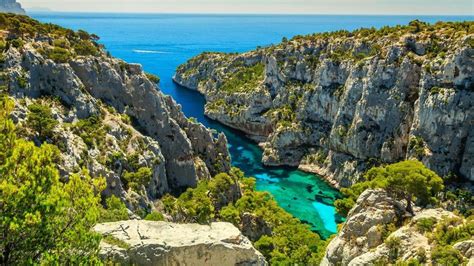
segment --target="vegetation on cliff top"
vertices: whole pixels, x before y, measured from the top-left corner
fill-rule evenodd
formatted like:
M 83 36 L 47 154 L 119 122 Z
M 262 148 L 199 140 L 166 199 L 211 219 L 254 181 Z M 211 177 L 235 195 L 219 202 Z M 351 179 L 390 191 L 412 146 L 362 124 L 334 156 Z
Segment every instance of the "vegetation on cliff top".
M 77 56 L 99 56 L 102 52 L 102 47 L 96 42 L 100 39 L 97 35 L 88 33 L 82 30 L 75 31 L 52 24 L 48 23 L 42 23 L 27 16 L 1 13 L 0 16 L 0 30 L 4 31 L 0 38 L 4 50 L 11 46 L 21 48 L 25 44 L 25 40 L 41 39 L 48 40 L 48 46 L 46 42 L 36 43 L 37 47 L 35 47 L 41 54 L 59 63 L 63 63 L 68 61 Z

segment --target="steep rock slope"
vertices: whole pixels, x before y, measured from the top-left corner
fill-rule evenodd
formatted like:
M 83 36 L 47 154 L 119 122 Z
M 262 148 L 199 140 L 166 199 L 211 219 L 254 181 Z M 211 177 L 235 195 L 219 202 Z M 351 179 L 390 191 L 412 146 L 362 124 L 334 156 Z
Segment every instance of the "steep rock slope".
M 25 10 L 22 7 L 20 3 L 16 2 L 16 0 L 0 0 L 0 12 L 10 13 L 21 14 L 26 14 Z
M 144 73 L 140 65 L 129 64 L 109 56 L 102 47 L 95 42 L 98 37 L 81 31 L 75 32 L 54 25 L 42 24 L 23 16 L 3 15 L 7 22 L 1 40 L 2 59 L 0 89 L 15 99 L 16 106 L 13 116 L 23 135 L 36 141 L 39 145 L 44 141 L 55 144 L 61 149 L 63 161 L 58 163 L 63 177 L 67 179 L 70 174 L 85 168 L 89 170 L 92 176 L 105 176 L 107 181 L 106 197 L 113 194 L 128 202 L 128 208 L 151 207 L 151 201 L 166 193 L 181 191 L 188 187 L 195 187 L 199 179 L 207 179 L 216 174 L 230 170 L 230 157 L 226 146 L 227 142 L 223 134 L 217 136 L 203 125 L 189 121 L 181 111 L 181 107 L 171 98 L 163 94 L 151 79 L 157 79 Z M 49 135 L 31 126 L 31 105 L 39 105 L 50 109 L 57 123 Z
M 203 53 L 178 68 L 174 79 L 179 85 L 200 91 L 206 98 L 206 116 L 243 131 L 259 142 L 264 150 L 263 163 L 267 165 L 291 165 L 326 176 L 335 186 L 348 186 L 362 178 L 361 174 L 374 165 L 394 162 L 409 158 L 417 158 L 440 175 L 457 175 L 474 181 L 474 35 L 472 22 L 426 24 L 415 20 L 407 26 L 385 27 L 379 30 L 363 29 L 352 32 L 342 31 L 295 38 L 277 45 L 241 54 Z
M 472 235 L 464 235 L 459 232 L 471 232 L 474 225 L 472 218 L 465 219 L 443 209 L 417 209 L 413 217 L 405 212 L 406 203 L 393 198 L 384 190 L 368 190 L 361 194 L 356 204 L 350 212 L 346 221 L 337 235 L 329 244 L 321 265 L 387 265 L 402 261 L 406 262 L 415 260 L 425 265 L 441 265 L 445 263 L 434 261 L 440 255 L 440 247 L 451 251 L 454 257 L 459 255 L 459 260 L 474 263 Z M 455 243 L 450 243 L 444 239 L 450 239 Z M 442 244 L 438 236 L 442 236 Z
M 249 240 L 244 236 L 232 224 L 219 222 L 208 225 L 188 224 L 177 224 L 162 222 L 139 221 L 134 220 L 99 224 L 93 229 L 106 237 L 101 244 L 101 255 L 104 260 L 111 259 L 115 262 L 127 265 L 213 265 L 217 266 L 232 265 L 262 266 L 267 264 L 264 257 L 254 248 Z

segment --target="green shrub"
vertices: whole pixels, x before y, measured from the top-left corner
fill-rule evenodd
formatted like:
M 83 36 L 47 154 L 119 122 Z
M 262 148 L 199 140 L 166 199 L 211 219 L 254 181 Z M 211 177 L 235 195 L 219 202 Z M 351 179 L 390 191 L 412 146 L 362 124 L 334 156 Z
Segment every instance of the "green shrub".
M 450 266 L 461 265 L 463 261 L 462 255 L 461 255 L 459 251 L 450 246 L 438 246 L 432 251 L 431 255 L 432 261 L 434 265 L 446 265 Z
M 107 131 L 105 127 L 102 122 L 102 118 L 98 116 L 92 116 L 88 118 L 78 121 L 73 127 L 73 131 L 80 136 L 88 147 L 89 148 L 100 147 L 104 145 Z
M 391 236 L 393 237 L 388 237 L 384 242 L 384 244 L 388 247 L 389 251 L 389 259 L 393 261 L 394 261 L 400 256 L 399 251 L 401 243 L 401 242 L 400 238 Z
M 409 150 L 413 150 L 416 156 L 419 158 L 423 157 L 425 154 L 425 144 L 424 139 L 418 136 L 414 136 L 410 138 L 409 145 Z
M 346 198 L 336 200 L 334 204 L 335 204 L 336 211 L 343 216 L 346 217 L 355 204 L 355 202 L 353 198 L 348 197 Z
M 25 72 L 21 72 L 19 76 L 17 78 L 18 86 L 23 89 L 27 88 L 29 82 L 28 77 Z
M 57 39 L 53 41 L 53 46 L 54 46 L 66 49 L 67 48 L 69 48 L 69 41 L 68 43 L 67 39 L 61 38 L 63 39 Z
M 240 211 L 236 209 L 234 205 L 233 204 L 229 204 L 231 205 L 226 206 L 220 210 L 219 215 L 220 216 L 222 220 L 227 221 L 236 225 L 240 224 L 241 219 L 240 216 Z
M 163 215 L 164 214 L 162 214 L 158 212 L 154 211 L 146 215 L 146 218 L 145 216 L 144 220 L 153 221 L 164 221 L 165 219 Z
M 146 73 L 146 76 L 150 81 L 154 83 L 158 83 L 160 82 L 160 78 L 156 75 L 150 73 Z
M 182 194 L 181 194 L 176 203 L 177 211 L 182 214 L 185 218 L 185 222 L 191 222 L 203 224 L 207 224 L 211 222 L 214 217 L 214 207 L 212 204 L 211 200 L 207 195 L 207 188 L 206 183 L 200 183 L 195 189 L 189 188 Z
M 470 239 L 474 234 L 474 220 L 470 216 L 464 224 L 460 218 L 447 218 L 437 224 L 433 233 L 431 237 L 435 242 L 442 246 L 455 244 L 457 242 Z
M 43 142 L 47 139 L 53 138 L 53 129 L 57 126 L 59 122 L 55 119 L 53 117 L 52 113 L 51 108 L 45 105 L 37 104 L 32 104 L 27 107 L 29 111 L 27 117 L 27 126 L 36 132 L 39 139 Z
M 265 66 L 261 63 L 260 63 L 250 67 L 245 67 L 241 69 L 235 73 L 229 78 L 225 82 L 219 89 L 226 92 L 230 93 L 239 92 L 248 92 L 253 90 L 257 88 L 261 81 L 263 81 L 264 76 L 264 72 Z
M 130 188 L 135 191 L 140 191 L 142 187 L 143 186 L 147 185 L 150 181 L 152 176 L 152 171 L 150 168 L 146 167 L 141 167 L 135 172 L 125 172 L 123 176 L 124 185 L 126 188 Z
M 435 218 L 429 217 L 431 218 L 422 218 L 417 221 L 416 224 L 418 230 L 423 233 L 432 231 L 437 221 Z
M 65 63 L 71 60 L 72 56 L 71 52 L 67 49 L 59 47 L 55 47 L 51 48 L 48 48 L 44 50 L 42 50 L 42 54 L 48 58 L 56 62 L 57 63 Z
M 398 221 L 394 221 L 391 223 L 381 225 L 383 224 L 381 224 L 377 225 L 377 229 L 380 233 L 383 240 L 385 241 L 393 232 L 397 230 L 397 228 L 395 224 Z
M 102 222 L 113 222 L 117 221 L 128 220 L 129 219 L 128 210 L 125 204 L 120 199 L 113 195 L 112 196 L 106 199 L 106 208 L 101 208 L 99 218 L 100 216 L 99 221 Z
M 2 52 L 6 50 L 7 48 L 7 43 L 5 41 L 1 40 L 0 41 L 0 52 Z
M 14 39 L 10 41 L 11 46 L 15 47 L 16 48 L 22 48 L 24 45 L 24 41 L 21 39 Z
M 108 235 L 103 238 L 103 240 L 104 242 L 114 246 L 125 249 L 128 249 L 132 246 L 126 242 L 113 236 L 114 235 Z
M 73 47 L 76 54 L 80 56 L 97 56 L 99 55 L 99 51 L 98 49 L 92 42 L 88 41 L 81 41 L 79 42 L 74 44 Z
M 440 93 L 441 92 L 441 88 L 437 87 L 432 87 L 430 90 L 430 95 L 435 95 Z

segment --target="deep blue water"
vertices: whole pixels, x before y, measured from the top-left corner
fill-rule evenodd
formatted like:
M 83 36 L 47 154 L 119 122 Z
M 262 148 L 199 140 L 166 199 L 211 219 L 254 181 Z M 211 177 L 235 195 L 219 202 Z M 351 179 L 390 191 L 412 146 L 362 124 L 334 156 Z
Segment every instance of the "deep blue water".
M 241 168 L 246 174 L 257 178 L 257 189 L 271 192 L 280 205 L 299 219 L 306 222 L 325 238 L 336 231 L 336 224 L 341 219 L 335 215 L 333 201 L 339 194 L 316 176 L 292 169 L 282 167 L 276 168 L 265 168 L 260 164 L 262 153 L 258 146 L 245 138 L 239 133 L 219 125 L 203 116 L 204 100 L 198 93 L 181 88 L 173 83 L 171 79 L 177 66 L 192 57 L 204 51 L 237 52 L 244 52 L 255 48 L 280 42 L 283 37 L 291 37 L 295 35 L 344 29 L 351 30 L 362 27 L 378 27 L 389 25 L 405 24 L 414 19 L 418 19 L 428 22 L 473 20 L 474 17 L 432 16 L 352 16 L 330 15 L 224 15 L 124 14 L 48 13 L 30 13 L 32 17 L 44 22 L 50 22 L 74 29 L 82 29 L 100 36 L 101 41 L 113 55 L 127 61 L 142 64 L 145 70 L 161 77 L 161 88 L 163 92 L 170 95 L 183 106 L 183 110 L 187 116 L 194 117 L 207 126 L 223 131 L 227 136 L 234 165 Z

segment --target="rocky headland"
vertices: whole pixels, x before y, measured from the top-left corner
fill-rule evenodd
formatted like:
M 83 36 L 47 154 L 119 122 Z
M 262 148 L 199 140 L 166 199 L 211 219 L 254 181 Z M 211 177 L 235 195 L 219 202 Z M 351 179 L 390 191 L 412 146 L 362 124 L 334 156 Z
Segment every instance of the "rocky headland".
M 279 165 L 297 166 L 306 171 L 314 172 L 326 178 L 336 187 L 347 187 L 363 179 L 363 173 L 371 167 L 412 158 L 418 159 L 441 176 L 458 176 L 470 181 L 474 180 L 474 47 L 473 22 L 430 24 L 414 21 L 407 26 L 385 27 L 378 29 L 361 29 L 353 32 L 343 31 L 295 37 L 280 44 L 241 54 L 205 53 L 194 58 L 178 68 L 174 80 L 180 85 L 201 92 L 207 99 L 205 111 L 207 116 L 229 126 L 240 130 L 259 142 L 264 151 L 263 163 L 270 166 Z
M 22 15 L 26 14 L 25 10 L 22 7 L 20 3 L 16 2 L 16 0 L 0 0 L 0 12 L 5 13 L 23 14 Z

